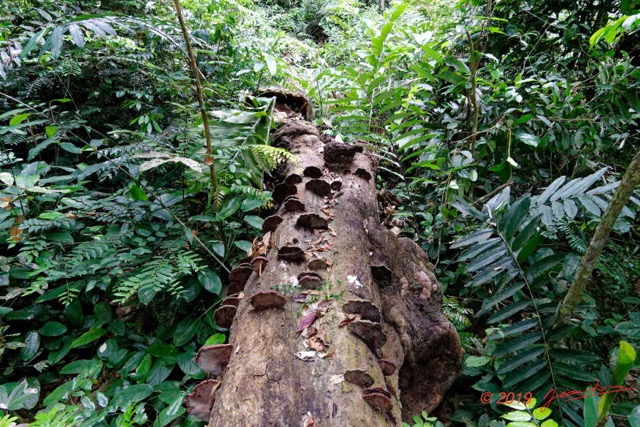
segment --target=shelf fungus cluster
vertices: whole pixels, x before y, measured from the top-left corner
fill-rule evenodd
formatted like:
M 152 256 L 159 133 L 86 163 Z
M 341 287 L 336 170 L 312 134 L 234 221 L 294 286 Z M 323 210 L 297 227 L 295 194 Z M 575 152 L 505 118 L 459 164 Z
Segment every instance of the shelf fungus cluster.
M 400 238 L 379 224 L 375 182 L 376 158 L 364 143 L 348 144 L 323 136 L 317 127 L 304 120 L 304 115 L 292 106 L 304 104 L 282 92 L 276 95 L 280 127 L 270 135 L 274 145 L 289 149 L 296 159 L 279 169 L 271 184 L 275 211 L 263 221 L 263 237 L 255 240 L 253 254 L 230 271 L 226 297 L 214 314 L 217 325 L 230 329 L 229 344 L 201 347 L 197 357 L 198 364 L 214 378 L 203 381 L 187 396 L 188 412 L 216 426 L 331 426 L 364 425 L 375 427 L 398 426 L 417 412 L 434 410 L 458 373 L 461 354 L 459 339 L 452 325 L 442 316 L 440 288 L 423 251 L 410 239 Z

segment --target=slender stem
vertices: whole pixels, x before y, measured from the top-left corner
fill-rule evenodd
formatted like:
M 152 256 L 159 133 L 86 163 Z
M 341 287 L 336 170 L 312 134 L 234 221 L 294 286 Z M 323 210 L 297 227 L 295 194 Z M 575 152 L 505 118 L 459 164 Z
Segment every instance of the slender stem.
M 188 31 L 185 24 L 179 0 L 174 0 L 175 8 L 184 39 L 189 58 L 190 67 L 194 76 L 197 97 L 200 113 L 202 118 L 206 143 L 206 153 L 204 163 L 209 166 L 211 178 L 212 191 L 214 195 L 214 202 L 217 208 L 218 202 L 218 197 L 216 197 L 217 189 L 217 181 L 215 167 L 215 162 L 213 156 L 210 130 L 207 113 L 205 109 L 203 91 L 195 55 L 192 48 Z

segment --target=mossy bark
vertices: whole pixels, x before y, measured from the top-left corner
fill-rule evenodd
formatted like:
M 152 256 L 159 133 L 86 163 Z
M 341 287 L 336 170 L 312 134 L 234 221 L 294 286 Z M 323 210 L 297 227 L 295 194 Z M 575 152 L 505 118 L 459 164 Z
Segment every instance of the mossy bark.
M 289 118 L 273 135 L 276 144 L 288 147 L 298 160 L 287 166 L 279 188 L 277 213 L 283 220 L 262 242 L 268 263 L 260 273 L 254 273 L 247 282 L 231 328 L 230 341 L 234 350 L 216 393 L 209 426 L 305 426 L 398 426 L 420 410 L 433 410 L 457 375 L 461 357 L 460 341 L 455 330 L 442 314 L 439 286 L 423 251 L 409 239 L 399 239 L 379 224 L 375 182 L 376 160 L 364 147 L 343 145 L 322 136 L 316 127 L 301 119 Z M 252 294 L 269 289 L 279 289 L 288 300 L 283 308 L 257 310 L 248 302 Z M 292 285 L 314 273 L 323 279 L 317 288 L 305 291 Z M 383 358 L 399 367 L 390 375 L 384 375 L 379 363 Z M 304 204 L 304 210 L 286 211 L 285 204 L 295 198 Z M 366 383 L 355 384 L 345 381 L 345 372 L 362 371 L 347 378 L 367 378 Z

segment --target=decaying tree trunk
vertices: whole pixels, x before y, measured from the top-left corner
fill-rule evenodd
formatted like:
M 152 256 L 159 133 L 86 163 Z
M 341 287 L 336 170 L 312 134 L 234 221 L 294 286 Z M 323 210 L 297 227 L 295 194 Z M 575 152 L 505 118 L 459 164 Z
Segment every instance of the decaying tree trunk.
M 458 373 L 462 350 L 457 333 L 441 312 L 441 296 L 438 283 L 423 251 L 409 239 L 398 237 L 379 224 L 375 180 L 375 159 L 363 146 L 342 144 L 322 136 L 317 128 L 298 115 L 290 114 L 272 135 L 275 145 L 288 147 L 298 160 L 288 165 L 282 181 L 274 188 L 273 195 L 277 208 L 276 214 L 264 220 L 264 239 L 255 244 L 252 262 L 236 267 L 230 274 L 229 296 L 215 314 L 217 323 L 232 326 L 229 345 L 202 347 L 198 355 L 198 364 L 218 378 L 200 383 L 186 401 L 191 413 L 209 421 L 210 426 L 222 427 L 396 426 L 423 410 L 430 411 L 436 407 Z M 286 94 L 278 98 L 276 110 L 291 111 L 288 104 Z

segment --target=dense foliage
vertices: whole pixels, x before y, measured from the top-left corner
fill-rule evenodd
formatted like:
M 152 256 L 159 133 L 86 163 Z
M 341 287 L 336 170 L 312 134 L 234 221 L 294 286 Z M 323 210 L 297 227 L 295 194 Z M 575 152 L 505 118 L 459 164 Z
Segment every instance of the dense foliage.
M 548 390 L 582 390 L 597 382 L 636 389 L 613 395 L 609 423 L 640 425 L 634 348 L 640 345 L 640 229 L 637 219 L 640 196 L 636 191 L 618 219 L 589 289 L 569 323 L 557 322 L 556 313 L 583 253 L 625 170 L 638 151 L 640 108 L 640 6 L 636 1 L 483 1 L 394 2 L 381 12 L 378 3 L 353 0 L 312 1 L 182 0 L 209 113 L 217 186 L 212 188 L 189 60 L 172 2 L 117 1 L 87 2 L 24 0 L 0 5 L 5 21 L 0 28 L 0 286 L 4 290 L 0 307 L 0 408 L 8 412 L 0 426 L 22 421 L 44 426 L 199 425 L 186 415 L 181 401 L 195 381 L 206 376 L 192 360 L 199 345 L 225 341 L 225 330 L 217 327 L 211 313 L 225 291 L 227 269 L 248 254 L 270 206 L 268 173 L 291 154 L 269 145 L 273 101 L 259 97 L 259 89 L 273 84 L 304 91 L 313 99 L 317 124 L 344 141 L 370 141 L 380 155 L 379 197 L 385 225 L 419 242 L 431 258 L 446 295 L 445 310 L 459 330 L 466 352 L 464 374 L 437 415 L 444 421 L 473 427 L 526 421 L 532 425 L 596 425 L 597 401 L 557 399 L 543 416 L 533 403 L 507 408 L 496 403 L 499 392 L 530 393 L 540 403 Z M 415 425 L 435 425 L 435 418 L 417 413 Z M 495 394 L 491 405 L 479 401 L 482 391 Z

